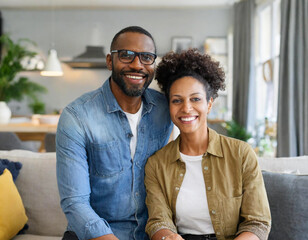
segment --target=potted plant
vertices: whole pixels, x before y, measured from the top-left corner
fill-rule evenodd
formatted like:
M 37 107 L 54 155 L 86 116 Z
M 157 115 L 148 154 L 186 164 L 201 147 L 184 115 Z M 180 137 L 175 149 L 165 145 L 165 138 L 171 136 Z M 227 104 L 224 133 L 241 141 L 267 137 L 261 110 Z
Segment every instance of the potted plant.
M 231 137 L 247 142 L 247 140 L 251 138 L 252 136 L 247 130 L 238 123 L 236 121 L 232 120 L 224 123 L 221 125 L 227 130 L 227 134 L 230 138 Z
M 0 42 L 3 47 L 3 54 L 0 63 L 0 123 L 6 123 L 10 121 L 11 112 L 6 104 L 11 100 L 22 101 L 26 95 L 30 100 L 30 106 L 45 105 L 39 100 L 38 93 L 42 93 L 47 91 L 46 88 L 34 82 L 31 82 L 27 77 L 21 76 L 17 76 L 20 72 L 25 70 L 21 63 L 24 58 L 30 58 L 35 57 L 36 53 L 28 50 L 21 44 L 26 41 L 29 42 L 29 40 L 23 39 L 18 40 L 17 42 L 13 42 L 8 35 L 2 35 L 0 38 Z

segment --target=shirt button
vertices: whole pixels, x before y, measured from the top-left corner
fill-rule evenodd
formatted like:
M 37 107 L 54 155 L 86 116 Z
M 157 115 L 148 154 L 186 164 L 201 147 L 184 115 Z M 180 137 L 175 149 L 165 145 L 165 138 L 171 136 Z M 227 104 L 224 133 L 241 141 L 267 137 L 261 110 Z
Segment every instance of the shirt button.
M 216 232 L 217 235 L 220 235 L 220 232 Z
M 211 191 L 211 187 L 207 187 L 207 190 L 210 191 Z
M 179 191 L 180 188 L 179 187 L 175 187 L 175 190 L 178 191 Z
M 211 211 L 212 214 L 216 214 L 216 211 L 214 210 Z
M 208 170 L 208 167 L 206 166 L 205 165 L 204 170 Z
M 180 177 L 183 177 L 185 175 L 182 173 L 180 173 Z
M 139 192 L 136 192 L 135 195 L 138 196 L 139 196 Z

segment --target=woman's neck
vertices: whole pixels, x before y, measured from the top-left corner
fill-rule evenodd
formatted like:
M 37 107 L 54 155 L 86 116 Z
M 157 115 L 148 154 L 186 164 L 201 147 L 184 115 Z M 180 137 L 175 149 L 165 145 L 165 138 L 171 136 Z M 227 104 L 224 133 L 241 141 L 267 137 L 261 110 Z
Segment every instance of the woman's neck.
M 206 127 L 206 130 L 201 132 L 195 133 L 181 133 L 180 136 L 180 152 L 186 155 L 195 156 L 202 155 L 207 151 L 209 139 L 208 136 L 208 130 Z

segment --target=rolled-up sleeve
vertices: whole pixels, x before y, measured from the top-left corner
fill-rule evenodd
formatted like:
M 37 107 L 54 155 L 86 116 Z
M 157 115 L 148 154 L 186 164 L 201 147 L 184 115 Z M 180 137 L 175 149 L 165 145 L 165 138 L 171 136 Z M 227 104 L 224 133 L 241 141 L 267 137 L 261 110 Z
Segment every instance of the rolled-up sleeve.
M 149 158 L 145 168 L 145 184 L 147 193 L 146 202 L 147 208 L 148 206 L 149 218 L 146 227 L 146 232 L 151 238 L 156 232 L 162 229 L 168 229 L 176 233 L 177 231 L 172 219 L 173 215 L 166 198 L 167 194 L 163 192 L 163 189 L 161 188 L 161 184 L 158 179 L 158 172 L 156 162 L 159 160 L 156 155 Z
M 239 225 L 237 235 L 243 232 L 251 232 L 258 236 L 260 240 L 266 240 L 270 231 L 271 223 L 271 218 L 268 200 L 265 188 L 261 171 L 259 167 L 256 155 L 250 147 L 246 145 L 245 149 L 242 151 L 244 152 L 242 160 L 242 175 L 243 191 L 242 204 L 240 214 L 243 220 Z
M 75 232 L 79 239 L 89 239 L 112 233 L 112 231 L 107 221 L 97 215 L 90 205 L 90 196 L 91 190 L 89 176 L 89 168 L 87 159 L 86 142 L 86 136 L 79 119 L 74 113 L 72 109 L 66 108 L 61 115 L 58 126 L 56 137 L 57 167 L 57 177 L 58 185 L 61 201 L 61 206 L 68 220 L 69 225 L 69 229 Z

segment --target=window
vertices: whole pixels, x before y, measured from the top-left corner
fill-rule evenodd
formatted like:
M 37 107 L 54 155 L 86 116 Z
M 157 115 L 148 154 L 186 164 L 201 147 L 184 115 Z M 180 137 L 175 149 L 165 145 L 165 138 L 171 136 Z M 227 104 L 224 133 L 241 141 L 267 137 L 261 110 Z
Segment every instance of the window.
M 256 113 L 256 144 L 257 150 L 259 156 L 275 156 L 276 142 L 276 126 L 277 118 L 278 96 L 279 59 L 280 45 L 280 0 L 259 0 L 257 3 L 256 26 L 256 44 L 255 75 L 256 97 L 255 101 Z
M 256 24 L 256 62 L 255 70 L 256 74 L 256 121 L 262 121 L 266 118 L 271 121 L 276 122 L 277 116 L 278 88 L 279 51 L 280 44 L 280 0 L 268 0 L 258 5 L 257 9 Z

